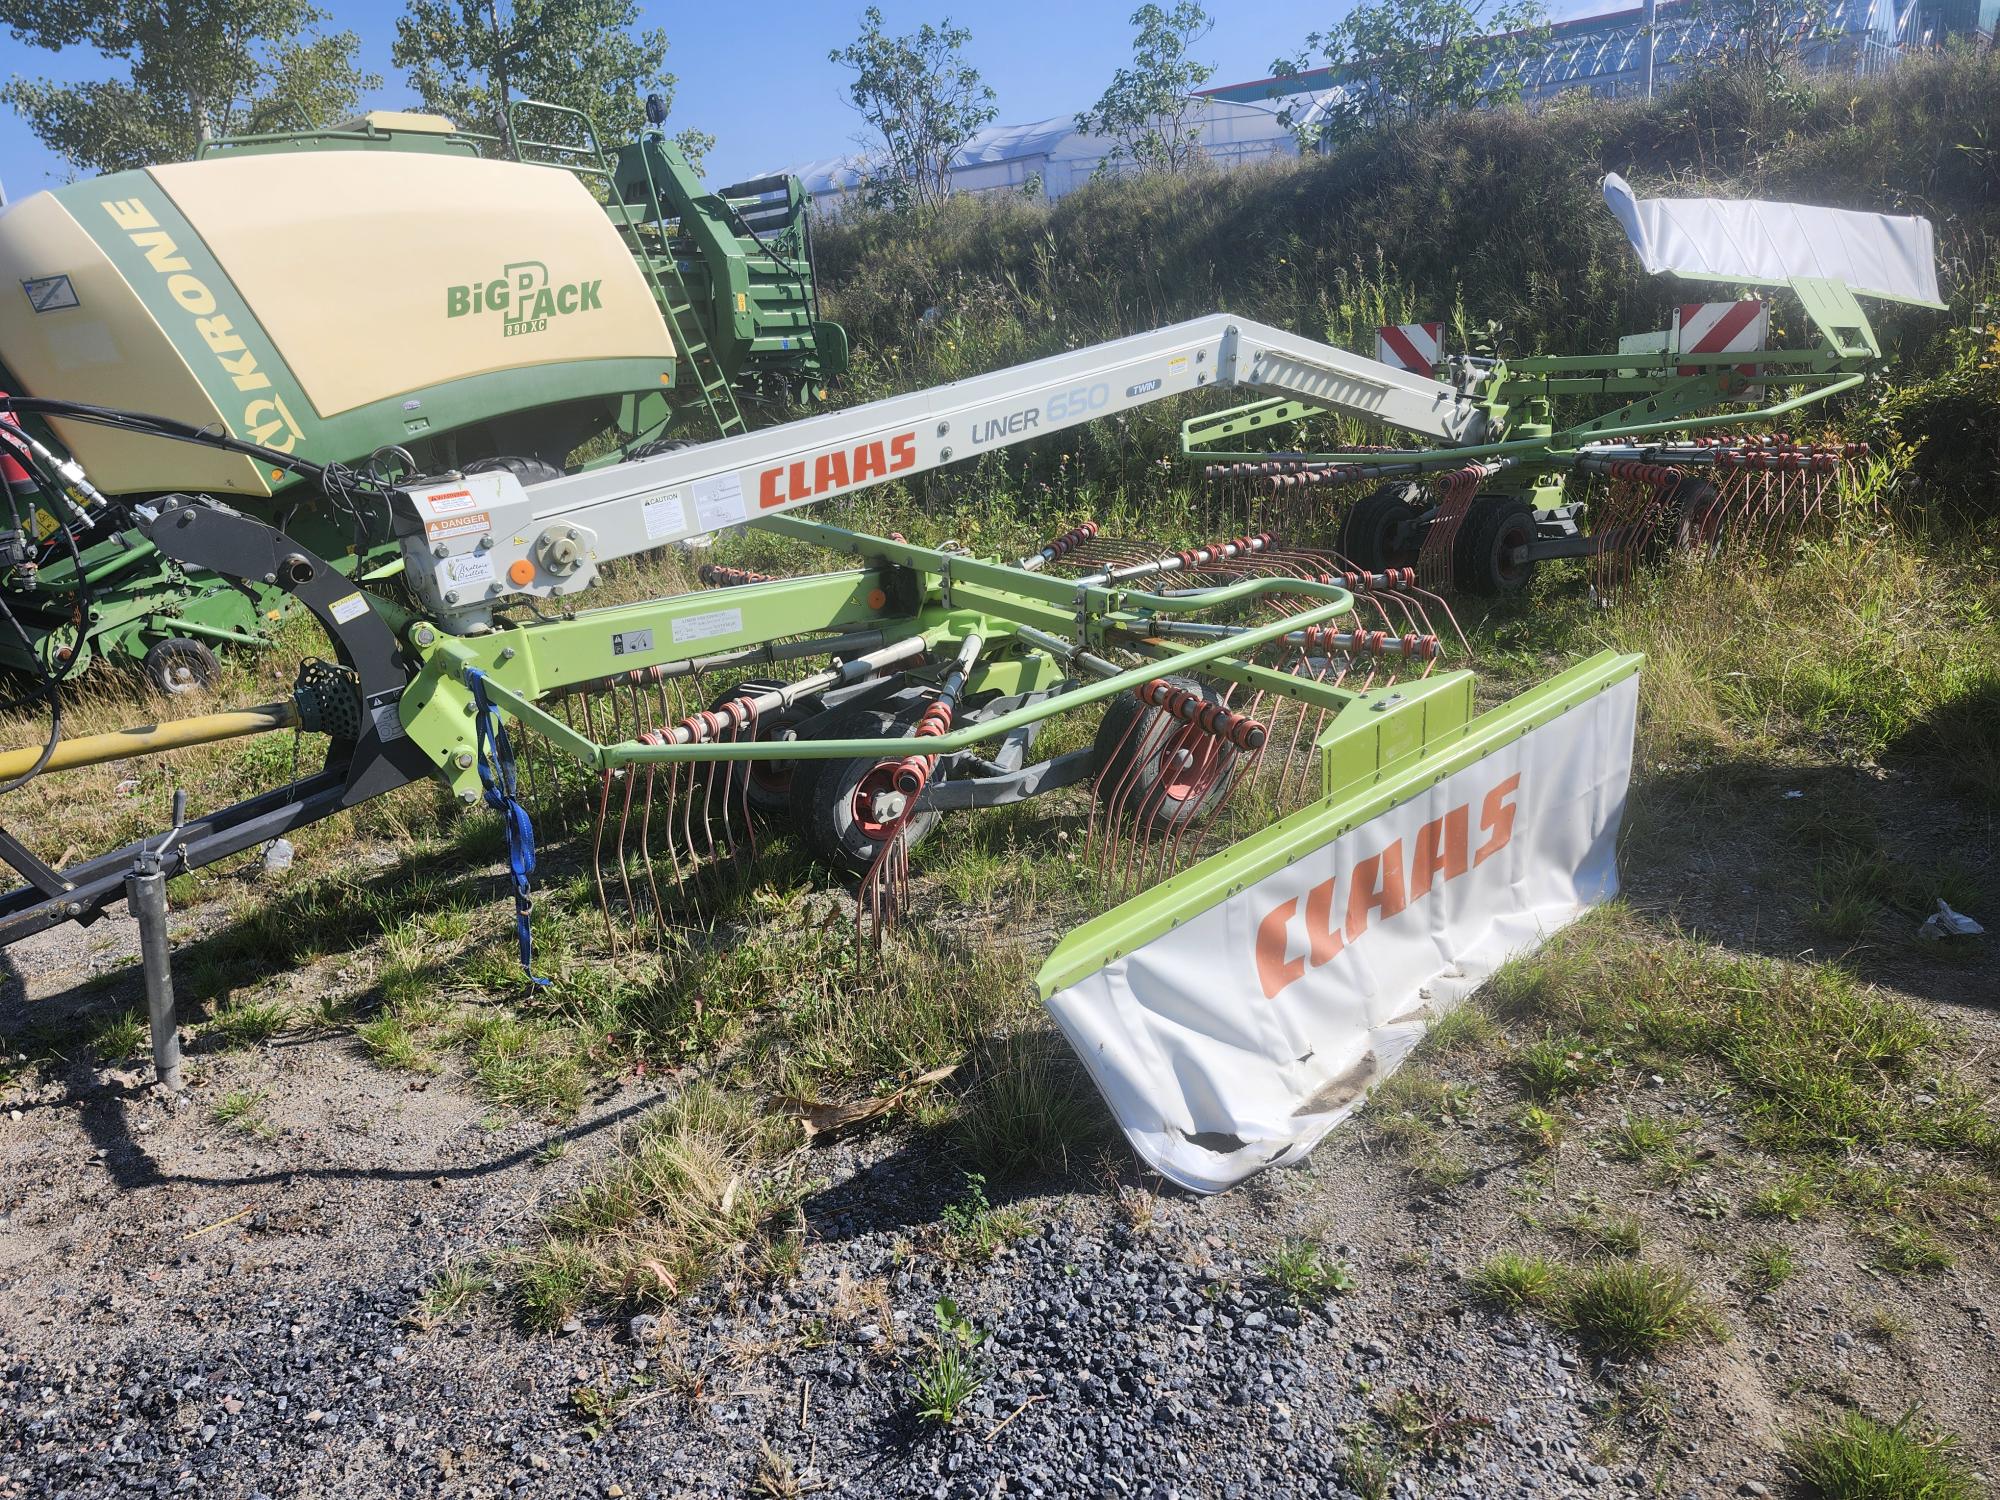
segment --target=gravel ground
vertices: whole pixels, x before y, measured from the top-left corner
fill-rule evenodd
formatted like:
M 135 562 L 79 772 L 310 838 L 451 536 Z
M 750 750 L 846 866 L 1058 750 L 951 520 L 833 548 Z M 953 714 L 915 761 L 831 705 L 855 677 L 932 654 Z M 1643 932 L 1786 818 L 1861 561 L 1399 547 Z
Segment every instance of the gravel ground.
M 1590 1460 L 1593 1394 L 1576 1355 L 1530 1324 L 1457 1311 L 1444 1284 L 1384 1286 L 1301 1309 L 1278 1296 L 1232 1239 L 1241 1208 L 1288 1216 L 1297 1190 L 1279 1182 L 1223 1203 L 1159 1199 L 1150 1228 L 1136 1232 L 1090 1196 L 1021 1201 L 1037 1228 L 986 1266 L 954 1266 L 909 1246 L 955 1189 L 955 1176 L 884 1138 L 825 1161 L 834 1185 L 807 1202 L 814 1242 L 796 1281 L 742 1300 L 698 1299 L 665 1319 L 587 1320 L 554 1339 L 522 1336 L 491 1307 L 424 1333 L 405 1322 L 426 1275 L 443 1262 L 531 1236 L 536 1208 L 582 1169 L 530 1167 L 541 1140 L 479 1130 L 477 1104 L 442 1086 L 418 1093 L 362 1064 L 308 1047 L 277 1064 L 266 1087 L 309 1072 L 357 1098 L 325 1125 L 274 1113 L 272 1142 L 222 1143 L 198 1109 L 110 1084 L 38 1117 L 67 1125 L 39 1147 L 41 1191 L 9 1204 L 7 1265 L 0 1269 L 0 1398 L 8 1493 L 56 1497 L 121 1493 L 252 1495 L 744 1494 L 771 1449 L 825 1493 L 960 1496 L 998 1494 L 1338 1495 L 1348 1429 L 1367 1426 L 1372 1392 L 1436 1391 L 1447 1419 L 1475 1391 L 1461 1450 L 1407 1467 L 1399 1493 L 1566 1496 L 1634 1483 Z M 943 1437 L 914 1420 L 911 1389 L 941 1295 L 990 1333 L 977 1357 L 986 1383 Z M 642 1097 L 607 1099 L 578 1128 L 580 1141 L 602 1143 Z M 577 1390 L 624 1391 L 625 1404 L 602 1433 L 578 1410 Z M 123 1121 L 132 1142 L 101 1157 L 80 1124 L 92 1117 Z
M 696 1495 L 1341 1497 L 1356 1493 L 1355 1444 L 1397 1448 L 1385 1496 L 1708 1496 L 1785 1492 L 1779 1444 L 1803 1414 L 1855 1406 L 1891 1419 L 1915 1401 L 1989 1474 L 2000 1473 L 2000 1281 L 1986 1255 L 1919 1282 L 1878 1277 L 1838 1221 L 1795 1229 L 1803 1276 L 1773 1291 L 1745 1286 L 1735 1258 L 1750 1225 L 1691 1222 L 1629 1183 L 1584 1144 L 1535 1182 L 1494 1131 L 1462 1186 L 1425 1192 L 1361 1129 L 1341 1130 L 1307 1163 L 1212 1200 L 1139 1188 L 1128 1164 L 1011 1200 L 1027 1232 L 984 1265 L 950 1253 L 937 1228 L 962 1179 L 936 1146 L 913 1134 L 882 1132 L 816 1152 L 800 1274 L 783 1284 L 711 1286 L 657 1319 L 588 1314 L 557 1335 L 524 1334 L 490 1296 L 444 1327 L 416 1328 L 408 1314 L 440 1268 L 536 1242 L 543 1214 L 615 1149 L 625 1125 L 679 1082 L 658 1077 L 608 1087 L 556 1134 L 500 1117 L 459 1079 L 415 1080 L 374 1067 L 343 1033 L 295 1034 L 249 1052 L 195 1054 L 197 1087 L 178 1105 L 147 1086 L 142 1072 L 88 1065 L 21 1073 L 0 1106 L 0 1496 L 654 1496 Z M 1631 1191 L 1666 1253 L 1688 1257 L 1726 1323 L 1726 1336 L 1645 1367 L 1597 1368 L 1542 1322 L 1476 1308 L 1461 1279 L 1498 1249 L 1519 1247 L 1530 1188 L 1544 1200 Z M 120 919 L 16 947 L 0 1030 L 96 1002 L 78 983 L 125 961 L 130 927 Z M 915 1416 L 916 1376 L 931 1356 L 941 1296 L 988 1335 L 973 1357 L 984 1384 L 943 1432 Z M 1272 1250 L 1291 1234 L 1326 1244 L 1354 1269 L 1352 1291 L 1296 1306 L 1267 1279 Z M 1978 969 L 1937 971 L 1923 988 L 1990 1043 L 1995 1030 Z M 235 1090 L 261 1095 L 256 1131 L 216 1123 L 214 1103 Z M 1715 883 L 1692 862 L 1678 876 L 1690 901 Z M 1759 930 L 1743 946 L 1784 947 L 1784 934 Z M 1642 1432 L 1632 1415 L 1651 1406 L 1666 1416 Z

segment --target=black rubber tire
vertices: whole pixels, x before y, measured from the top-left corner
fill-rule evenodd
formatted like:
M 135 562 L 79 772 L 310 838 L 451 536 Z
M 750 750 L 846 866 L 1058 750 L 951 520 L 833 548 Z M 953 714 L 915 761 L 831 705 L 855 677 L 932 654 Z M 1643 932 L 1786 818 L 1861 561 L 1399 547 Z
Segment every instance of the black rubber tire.
M 650 458 L 668 453 L 689 449 L 699 446 L 699 440 L 690 438 L 662 437 L 646 443 L 630 451 L 627 455 L 628 459 Z
M 1360 569 L 1371 572 L 1414 565 L 1421 546 L 1420 518 L 1425 505 L 1422 488 L 1413 482 L 1401 481 L 1382 485 L 1356 501 L 1341 519 L 1336 549 Z
M 1151 832 L 1170 832 L 1201 823 L 1216 811 L 1242 770 L 1242 758 L 1234 745 L 1223 745 L 1219 759 L 1220 772 L 1206 785 L 1178 795 L 1172 788 L 1154 795 L 1164 770 L 1164 756 L 1156 752 L 1150 762 L 1134 771 L 1134 762 L 1156 730 L 1165 710 L 1144 704 L 1129 690 L 1116 696 L 1106 708 L 1093 744 L 1092 769 L 1101 800 L 1116 797 L 1123 788 L 1124 816 L 1137 820 L 1143 814 Z M 1165 681 L 1220 705 L 1225 695 L 1213 686 L 1175 675 Z M 1178 738 L 1164 742 L 1167 749 L 1178 744 Z
M 811 852 L 830 867 L 853 876 L 864 874 L 874 860 L 880 845 L 855 818 L 852 804 L 857 787 L 881 761 L 874 759 L 801 760 L 789 786 L 792 822 Z M 861 708 L 835 713 L 814 727 L 814 739 L 889 738 L 908 733 L 909 723 L 881 710 Z M 935 810 L 916 814 L 905 823 L 906 847 L 913 850 L 932 832 L 942 815 Z
M 565 477 L 560 467 L 535 457 L 516 455 L 499 455 L 471 461 L 463 465 L 461 472 L 468 474 L 495 472 L 507 472 L 513 474 L 522 485 L 529 486 Z
M 211 691 L 219 684 L 221 673 L 220 664 L 210 647 L 200 641 L 184 637 L 169 637 L 154 644 L 143 658 L 142 669 L 155 688 L 172 696 L 182 696 L 198 691 Z
M 782 816 L 791 806 L 791 786 L 800 768 L 799 761 L 750 762 L 752 770 L 746 793 L 752 811 L 768 816 Z M 757 738 L 761 741 L 771 740 L 784 730 L 794 728 L 820 712 L 819 700 L 814 696 L 796 702 L 780 714 L 759 719 Z M 718 711 L 733 698 L 758 695 L 778 689 L 785 684 L 769 680 L 746 679 L 718 696 L 710 705 L 711 711 Z
M 1718 553 L 1723 541 L 1722 531 L 1725 518 L 1725 508 L 1714 485 L 1705 479 L 1687 475 L 1679 481 L 1670 500 L 1671 520 L 1668 529 L 1676 546 L 1686 551 L 1712 557 Z
M 1505 556 L 1512 548 L 1534 542 L 1537 535 L 1535 513 L 1526 501 L 1514 495 L 1482 495 L 1475 498 L 1458 531 L 1454 545 L 1453 576 L 1456 589 L 1468 595 L 1495 597 L 1519 592 L 1531 582 L 1537 564 L 1531 559 L 1510 563 Z

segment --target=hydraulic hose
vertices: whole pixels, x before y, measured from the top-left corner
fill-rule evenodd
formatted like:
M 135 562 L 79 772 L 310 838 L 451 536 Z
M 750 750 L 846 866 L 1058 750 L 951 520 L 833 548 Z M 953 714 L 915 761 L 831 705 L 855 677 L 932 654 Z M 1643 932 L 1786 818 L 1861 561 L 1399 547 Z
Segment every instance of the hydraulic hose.
M 296 702 L 290 699 L 246 709 L 229 711 L 62 740 L 50 752 L 38 745 L 0 752 L 0 780 L 12 778 L 36 768 L 37 761 L 47 753 L 43 771 L 74 769 L 143 754 L 148 754 L 299 726 L 300 714 Z

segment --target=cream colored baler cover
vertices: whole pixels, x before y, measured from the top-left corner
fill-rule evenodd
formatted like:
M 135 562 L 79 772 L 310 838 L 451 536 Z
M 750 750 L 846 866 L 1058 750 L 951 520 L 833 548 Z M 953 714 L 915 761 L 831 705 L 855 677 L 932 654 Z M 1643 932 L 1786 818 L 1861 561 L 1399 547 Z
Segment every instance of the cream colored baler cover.
M 53 193 L 39 192 L 0 210 L 0 360 L 35 394 L 170 417 L 201 427 L 222 424 L 225 418 L 178 348 L 112 261 Z M 168 442 L 99 425 L 60 421 L 51 424 L 97 485 L 111 493 L 171 487 L 262 495 L 270 492 L 255 463 L 217 450 Z M 73 293 L 56 309 L 39 313 L 25 291 L 31 281 L 61 275 Z
M 669 362 L 673 345 L 646 281 L 615 226 L 576 177 L 557 169 L 428 153 L 357 151 L 247 155 L 156 167 L 150 173 L 196 230 L 274 343 L 320 417 L 330 417 L 374 401 L 493 371 L 577 360 L 634 358 Z

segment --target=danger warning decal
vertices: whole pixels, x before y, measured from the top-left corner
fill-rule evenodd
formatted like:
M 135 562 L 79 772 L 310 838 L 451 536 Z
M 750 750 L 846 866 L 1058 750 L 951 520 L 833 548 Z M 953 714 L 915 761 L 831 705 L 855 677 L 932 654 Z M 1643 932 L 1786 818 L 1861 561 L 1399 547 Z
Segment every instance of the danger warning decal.
M 435 541 L 463 534 L 481 534 L 491 529 L 490 515 L 487 511 L 477 510 L 443 517 L 426 522 L 425 529 L 428 539 Z

